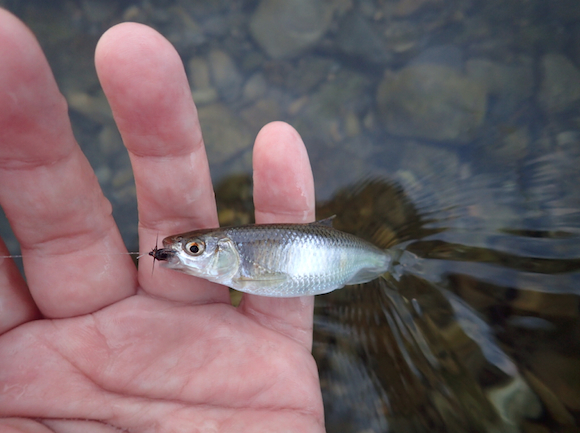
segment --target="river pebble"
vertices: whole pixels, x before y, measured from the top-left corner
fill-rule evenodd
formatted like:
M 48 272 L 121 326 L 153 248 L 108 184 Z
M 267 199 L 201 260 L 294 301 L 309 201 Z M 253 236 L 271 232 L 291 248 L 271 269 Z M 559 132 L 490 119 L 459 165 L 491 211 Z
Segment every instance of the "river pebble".
M 555 113 L 560 112 L 572 107 L 576 102 L 580 101 L 580 71 L 568 58 L 561 54 L 555 53 L 551 53 L 544 56 L 541 61 L 542 71 L 543 75 L 540 92 L 538 97 L 540 103 L 546 112 L 551 113 Z
M 212 49 L 208 56 L 208 62 L 211 75 L 211 80 L 213 85 L 217 90 L 221 98 L 226 101 L 236 100 L 240 95 L 243 82 L 243 79 L 234 61 L 228 53 L 222 50 L 216 49 Z
M 263 74 L 261 73 L 255 73 L 247 80 L 243 88 L 243 97 L 244 101 L 254 101 L 262 97 L 267 93 L 268 85 Z
M 252 35 L 260 47 L 273 59 L 291 58 L 300 54 L 316 45 L 327 30 L 331 22 L 333 9 L 331 3 L 324 0 L 262 0 L 250 20 L 250 29 Z
M 211 83 L 209 64 L 205 58 L 200 56 L 197 56 L 190 59 L 188 63 L 188 79 L 191 87 L 194 100 L 197 105 L 202 105 L 214 102 L 218 99 L 218 93 Z
M 209 161 L 213 164 L 221 164 L 232 158 L 244 150 L 251 147 L 253 140 L 253 136 L 244 122 L 233 113 L 225 104 L 217 103 L 208 105 L 198 108 L 198 114 L 203 134 L 204 141 Z
M 353 15 L 347 14 L 343 19 L 337 32 L 336 41 L 338 48 L 345 54 L 364 59 L 372 63 L 376 63 L 380 64 L 385 63 L 392 59 L 392 55 L 388 50 L 387 44 L 384 35 L 367 19 L 357 14 Z
M 377 102 L 387 132 L 395 135 L 464 144 L 473 139 L 484 120 L 487 107 L 487 95 L 484 87 L 479 83 L 447 66 L 432 64 L 415 64 L 407 67 L 398 72 L 387 71 L 378 89 Z
M 465 67 L 467 74 L 472 81 L 482 84 L 485 88 L 488 94 L 492 96 L 496 99 L 495 112 L 501 115 L 510 115 L 522 103 L 532 97 L 535 85 L 533 62 L 532 58 L 524 56 L 512 64 L 505 64 L 497 62 L 484 58 L 474 58 L 470 59 L 465 63 Z

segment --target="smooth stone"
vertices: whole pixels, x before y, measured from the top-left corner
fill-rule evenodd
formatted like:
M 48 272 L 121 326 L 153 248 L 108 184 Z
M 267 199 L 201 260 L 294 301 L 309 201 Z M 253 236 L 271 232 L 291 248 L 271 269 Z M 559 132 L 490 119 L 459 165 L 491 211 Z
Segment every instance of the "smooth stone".
M 112 172 L 111 168 L 107 165 L 102 165 L 98 167 L 96 167 L 94 171 L 100 185 L 102 186 L 109 183 L 111 180 L 112 176 Z
M 342 21 L 336 37 L 336 42 L 339 49 L 348 55 L 360 58 L 372 63 L 386 63 L 392 58 L 387 49 L 386 41 L 382 35 L 372 26 L 371 22 L 358 14 L 352 15 L 348 14 Z
M 144 21 L 145 11 L 144 13 L 143 9 L 136 5 L 132 5 L 130 6 L 129 6 L 123 11 L 122 16 L 122 20 L 125 21 L 134 21 L 139 22 Z
M 99 148 L 104 155 L 111 156 L 115 155 L 117 152 L 124 151 L 124 147 L 123 143 L 122 138 L 116 126 L 108 124 L 103 126 L 103 127 L 98 136 Z
M 416 47 L 421 42 L 422 34 L 421 29 L 416 24 L 409 21 L 394 21 L 389 23 L 384 32 L 388 50 L 395 53 L 405 53 L 410 51 Z
M 237 66 L 231 57 L 224 51 L 218 49 L 214 49 L 209 53 L 208 62 L 211 73 L 211 80 L 214 86 L 217 90 L 219 94 L 224 100 L 229 101 L 236 99 L 240 94 L 243 82 L 243 78 L 238 70 Z
M 201 23 L 201 25 L 205 34 L 212 38 L 220 38 L 225 36 L 232 31 L 232 23 L 228 16 L 219 15 L 210 15 L 206 17 Z
M 165 30 L 163 34 L 174 46 L 179 53 L 185 53 L 190 52 L 207 42 L 207 38 L 202 28 L 186 10 L 181 6 L 177 6 L 167 10 L 168 14 L 168 22 L 164 25 Z M 163 13 L 164 9 L 159 8 L 154 12 L 159 15 Z
M 236 157 L 227 164 L 227 168 L 223 174 L 221 174 L 220 179 L 232 173 L 245 173 L 249 174 L 252 173 L 252 167 L 253 149 L 249 147 L 240 154 L 236 155 Z M 218 175 L 220 174 L 218 170 Z
M 564 111 L 572 107 L 576 102 L 580 100 L 580 71 L 568 58 L 561 54 L 551 53 L 546 55 L 542 58 L 541 65 L 543 77 L 538 98 L 544 110 L 550 113 L 556 113 Z
M 198 109 L 198 114 L 207 153 L 210 163 L 215 164 L 219 164 L 223 163 L 251 147 L 253 140 L 253 136 L 246 123 L 236 116 L 229 108 L 224 105 L 219 103 L 203 106 Z
M 214 102 L 218 99 L 218 91 L 211 85 L 210 70 L 209 64 L 206 59 L 202 57 L 194 57 L 187 62 L 188 68 L 188 78 L 192 91 L 192 95 L 194 100 L 197 105 L 202 105 Z
M 112 18 L 117 12 L 118 6 L 118 2 L 113 0 L 82 0 L 81 5 L 84 15 L 90 22 L 97 23 L 104 22 Z
M 253 37 L 263 50 L 273 59 L 292 58 L 315 46 L 328 29 L 332 18 L 333 6 L 328 0 L 262 0 L 250 20 L 250 30 Z
M 112 176 L 111 185 L 114 189 L 119 189 L 123 188 L 128 185 L 134 185 L 134 179 L 133 172 L 131 166 L 129 166 L 120 170 Z
M 249 102 L 254 101 L 262 97 L 266 94 L 268 87 L 266 80 L 261 72 L 259 72 L 252 75 L 246 82 L 243 88 L 242 94 L 244 100 Z
M 279 86 L 288 89 L 295 94 L 310 94 L 314 89 L 331 76 L 334 75 L 339 68 L 336 62 L 328 58 L 317 56 L 305 56 L 300 58 L 297 62 L 293 62 L 281 60 L 277 61 L 271 61 L 266 64 L 263 71 L 266 79 L 271 84 Z
M 110 124 L 114 124 L 113 116 L 109 104 L 103 92 L 99 93 L 98 96 L 92 96 L 83 92 L 72 92 L 66 95 L 66 98 L 70 108 L 75 109 L 89 118 L 99 123 Z
M 360 135 L 361 131 L 361 123 L 357 115 L 352 110 L 346 113 L 345 119 L 344 126 L 345 133 L 347 137 L 352 138 Z
M 540 416 L 542 412 L 542 406 L 540 400 L 523 377 L 517 373 L 512 380 L 506 384 L 486 390 L 489 399 L 495 407 L 497 412 L 507 425 L 520 425 L 522 420 L 526 418 L 536 418 Z
M 557 133 L 556 137 L 556 142 L 559 148 L 567 151 L 568 152 L 575 152 L 574 155 L 576 158 L 579 157 L 578 152 L 580 152 L 580 131 L 574 130 L 568 130 Z
M 500 161 L 518 161 L 526 156 L 531 140 L 530 130 L 525 126 L 515 130 L 515 131 L 509 133 L 504 136 L 499 144 L 499 146 L 494 149 L 494 154 Z
M 115 188 L 111 193 L 112 197 L 116 203 L 130 203 L 135 201 L 136 197 L 136 188 L 134 183 L 128 183 L 122 187 L 117 189 Z
M 201 89 L 206 89 L 211 87 L 210 68 L 207 60 L 201 56 L 197 56 L 192 58 L 187 62 L 188 70 L 188 79 L 192 90 Z
M 493 166 L 495 170 L 500 170 L 500 166 L 508 170 L 512 170 L 515 165 L 520 164 L 523 159 L 532 151 L 538 151 L 537 146 L 531 147 L 532 143 L 530 132 L 527 126 L 503 125 L 495 128 L 490 128 L 484 136 L 477 142 L 477 156 L 473 155 L 478 167 Z
M 396 4 L 393 12 L 395 16 L 401 17 L 405 17 L 413 14 L 426 5 L 430 3 L 437 4 L 439 0 L 399 0 Z
M 371 108 L 372 102 L 369 97 L 370 83 L 366 76 L 347 70 L 342 70 L 333 77 L 319 86 L 318 90 L 309 97 L 295 102 L 298 107 L 295 118 L 292 123 L 299 131 L 305 140 L 315 139 L 326 143 L 343 141 L 347 132 L 342 129 L 347 124 L 345 116 L 354 115 L 358 116 Z
M 463 65 L 463 55 L 461 51 L 458 47 L 450 45 L 441 45 L 437 46 L 431 47 L 421 52 L 411 60 L 410 65 L 425 64 L 437 64 L 446 66 L 452 68 L 458 72 L 461 72 Z
M 483 124 L 487 107 L 487 96 L 484 86 L 449 67 L 435 64 L 417 64 L 406 67 L 397 73 L 388 71 L 378 89 L 377 102 L 386 130 L 393 135 L 457 143 L 466 143 L 473 139 L 479 127 Z
M 533 66 L 531 58 L 523 58 L 518 62 L 510 65 L 495 62 L 484 58 L 473 58 L 466 62 L 465 67 L 467 75 L 474 81 L 478 82 L 484 86 L 489 94 L 501 99 L 508 103 L 515 104 L 520 103 L 533 95 L 534 85 L 534 75 Z
M 240 117 L 246 121 L 247 125 L 251 130 L 254 135 L 258 133 L 261 128 L 268 123 L 278 120 L 282 118 L 280 106 L 277 100 L 270 98 L 263 98 L 248 106 L 243 108 L 240 112 Z
M 211 87 L 210 88 L 193 90 L 192 92 L 192 96 L 197 106 L 210 104 L 216 102 L 219 98 L 218 92 L 215 88 Z

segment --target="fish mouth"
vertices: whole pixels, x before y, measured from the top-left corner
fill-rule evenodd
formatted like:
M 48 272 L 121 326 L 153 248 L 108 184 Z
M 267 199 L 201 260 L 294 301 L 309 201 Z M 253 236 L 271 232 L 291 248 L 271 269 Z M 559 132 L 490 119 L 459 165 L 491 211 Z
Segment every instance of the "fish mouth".
M 177 254 L 174 250 L 166 248 L 158 248 L 156 247 L 151 251 L 148 254 L 154 258 L 154 260 L 163 261 L 168 261 Z

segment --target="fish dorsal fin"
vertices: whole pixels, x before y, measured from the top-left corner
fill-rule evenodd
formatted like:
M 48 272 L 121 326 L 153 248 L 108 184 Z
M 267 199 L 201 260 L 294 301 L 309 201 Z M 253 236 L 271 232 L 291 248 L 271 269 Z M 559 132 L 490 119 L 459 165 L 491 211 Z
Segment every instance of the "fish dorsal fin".
M 329 217 L 321 220 L 316 221 L 310 224 L 312 224 L 321 225 L 329 227 L 332 227 L 333 225 L 333 221 L 336 217 L 336 215 L 333 215 Z

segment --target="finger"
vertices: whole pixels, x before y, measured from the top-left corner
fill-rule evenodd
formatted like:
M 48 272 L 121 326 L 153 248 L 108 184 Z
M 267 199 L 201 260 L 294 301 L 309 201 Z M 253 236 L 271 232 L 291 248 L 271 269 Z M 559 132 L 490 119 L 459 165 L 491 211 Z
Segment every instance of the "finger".
M 39 422 L 34 420 L 23 418 L 4 418 L 0 420 L 0 431 L 3 433 L 52 433 L 56 430 L 52 430 Z
M 257 136 L 253 152 L 254 186 L 254 198 L 256 218 L 256 223 L 302 223 L 314 221 L 315 206 L 313 178 L 306 149 L 298 133 L 290 126 L 281 122 L 275 122 L 265 126 Z M 312 330 L 314 297 L 310 296 L 284 299 L 280 298 L 270 298 L 245 294 L 239 308 L 245 313 L 264 325 L 293 338 L 309 349 L 312 343 Z
M 47 62 L 35 38 L 21 22 L 4 10 L 0 10 L 0 136 L 0 202 L 21 245 L 28 285 L 38 307 L 46 317 L 64 317 L 92 312 L 134 293 L 136 286 L 136 273 L 129 256 L 107 254 L 126 251 L 111 214 L 111 206 L 102 193 L 92 169 L 74 139 L 68 118 L 66 102 L 59 92 Z
M 96 61 L 98 75 L 109 101 L 124 142 L 129 152 L 136 183 L 140 225 L 139 230 L 141 252 L 150 251 L 156 243 L 156 238 L 201 228 L 218 226 L 217 214 L 211 178 L 196 111 L 180 57 L 168 41 L 151 28 L 140 24 L 126 23 L 114 27 L 104 34 L 97 46 Z M 227 288 L 161 268 L 156 269 L 153 276 L 147 260 L 139 263 L 139 280 L 141 287 L 148 293 L 174 300 L 193 302 L 229 301 Z
M 40 314 L 30 294 L 27 286 L 13 260 L 5 257 L 0 258 L 0 335 L 21 324 L 38 318 Z M 10 254 L 1 238 L 0 240 L 0 256 L 6 256 Z

